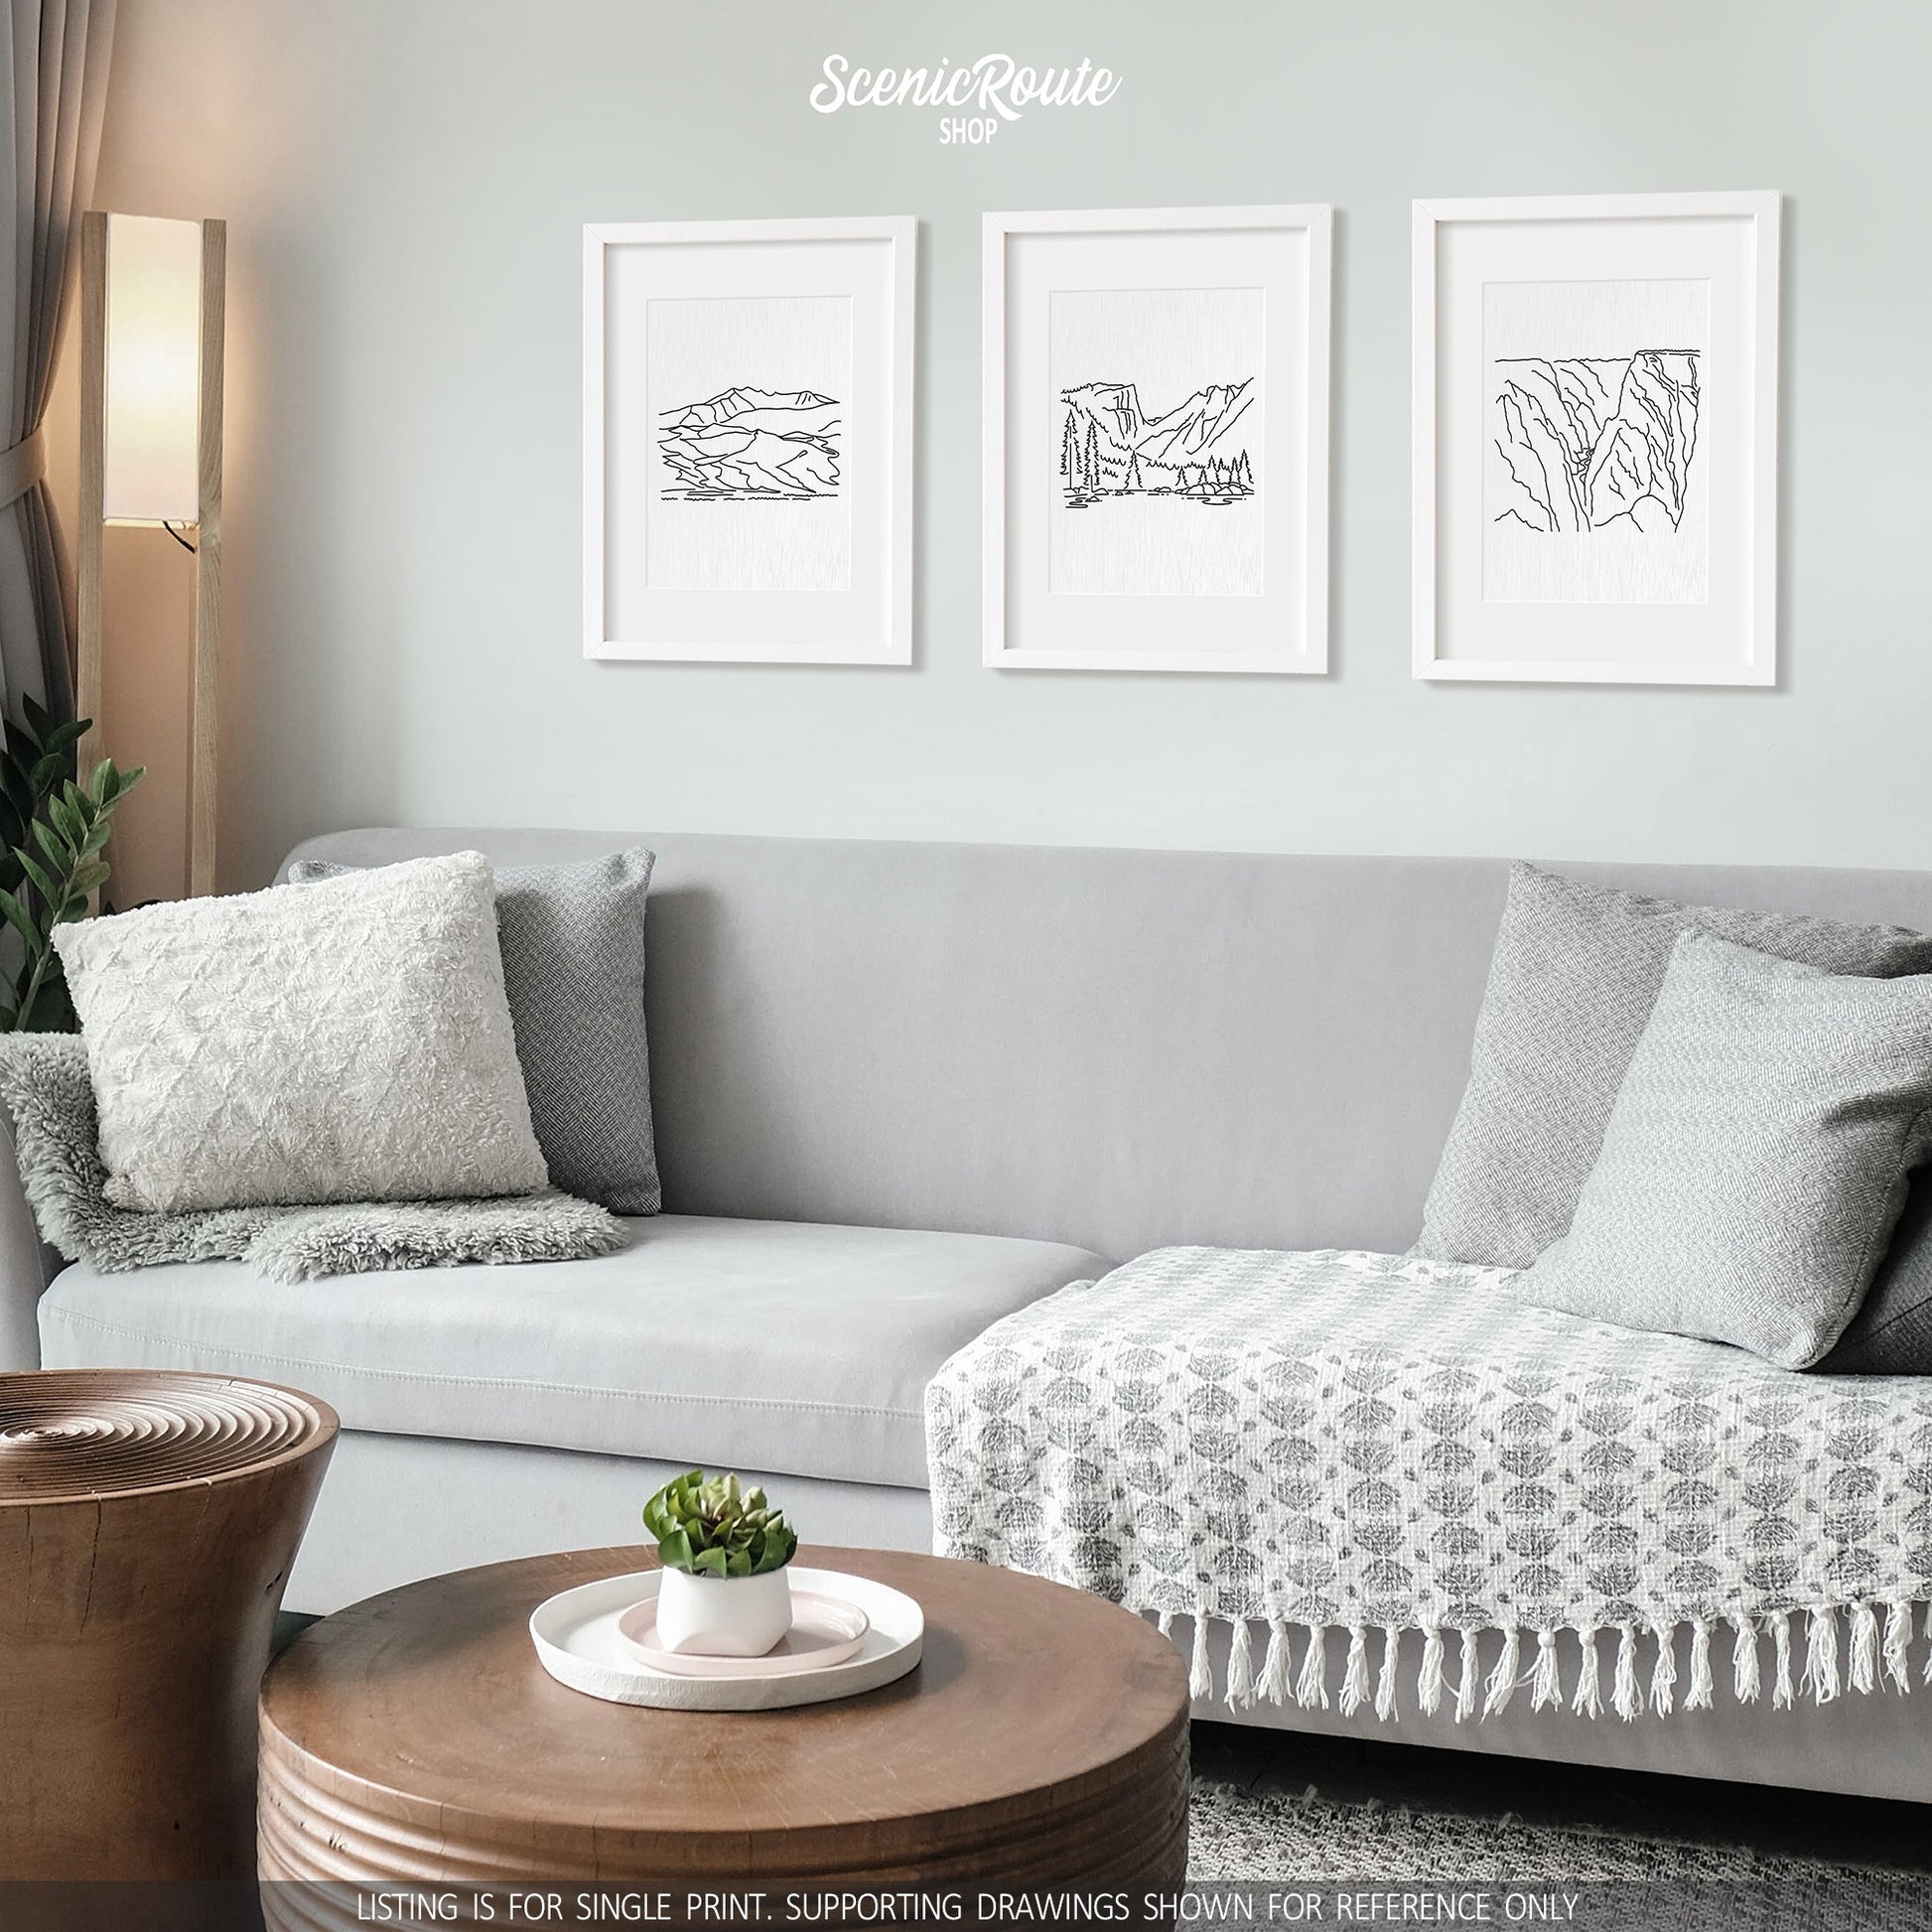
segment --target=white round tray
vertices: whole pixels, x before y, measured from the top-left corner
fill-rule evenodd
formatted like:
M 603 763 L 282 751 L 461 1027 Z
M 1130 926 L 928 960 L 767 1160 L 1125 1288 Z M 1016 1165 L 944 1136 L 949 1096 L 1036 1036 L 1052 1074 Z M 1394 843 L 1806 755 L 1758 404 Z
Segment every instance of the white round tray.
M 528 1627 L 540 1661 L 551 1676 L 572 1689 L 615 1703 L 685 1711 L 740 1711 L 776 1709 L 848 1698 L 889 1684 L 917 1666 L 922 1650 L 923 1613 L 913 1598 L 867 1578 L 799 1567 L 789 1573 L 797 1587 L 843 1597 L 865 1609 L 871 1624 L 859 1653 L 844 1663 L 802 1674 L 758 1675 L 758 1659 L 747 1660 L 750 1675 L 726 1678 L 675 1677 L 651 1668 L 636 1657 L 616 1627 L 622 1611 L 658 1590 L 660 1573 L 656 1570 L 606 1579 L 574 1587 L 544 1600 L 531 1614 Z

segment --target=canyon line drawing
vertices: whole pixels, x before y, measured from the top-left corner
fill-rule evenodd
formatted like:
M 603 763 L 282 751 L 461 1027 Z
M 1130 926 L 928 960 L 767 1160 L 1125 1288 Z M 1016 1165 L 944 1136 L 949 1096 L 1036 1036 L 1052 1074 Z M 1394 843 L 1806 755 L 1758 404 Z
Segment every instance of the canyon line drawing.
M 1489 520 L 1545 535 L 1586 535 L 1616 529 L 1661 537 L 1681 529 L 1698 450 L 1702 350 L 1646 347 L 1623 357 L 1497 357 L 1490 440 L 1501 461 L 1488 509 Z
M 704 400 L 660 412 L 656 436 L 659 456 L 671 478 L 659 489 L 660 501 L 802 502 L 837 498 L 840 490 L 842 423 L 840 402 L 817 390 L 777 391 L 736 384 Z

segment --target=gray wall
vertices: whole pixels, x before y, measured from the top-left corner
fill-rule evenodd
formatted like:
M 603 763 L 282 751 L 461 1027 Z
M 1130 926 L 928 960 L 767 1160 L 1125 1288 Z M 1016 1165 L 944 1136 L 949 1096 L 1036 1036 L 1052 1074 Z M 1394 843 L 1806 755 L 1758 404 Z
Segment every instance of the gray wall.
M 99 198 L 117 209 L 229 217 L 232 268 L 224 872 L 254 884 L 298 835 L 355 821 L 503 822 L 1269 849 L 1932 865 L 1932 815 L 1902 793 L 1932 715 L 1932 640 L 1922 586 L 1932 512 L 1932 395 L 1921 85 L 1932 57 L 1932 8 L 1867 0 L 1648 0 L 1204 4 L 735 0 L 123 0 Z M 1786 191 L 1782 684 L 1768 693 L 1426 686 L 1409 678 L 1409 200 L 1426 196 L 1761 187 Z M 983 208 L 1326 200 L 1337 206 L 1332 675 L 1324 680 L 985 672 L 979 665 L 979 213 Z M 916 668 L 880 670 L 584 664 L 579 655 L 579 224 L 588 219 L 911 211 L 921 217 Z M 941 147 L 930 111 L 811 113 L 805 96 L 827 52 L 878 66 L 999 50 L 1038 63 L 1094 59 L 1125 76 L 1104 110 L 1031 113 L 985 149 Z M 180 720 L 151 654 L 110 688 L 111 741 L 123 759 L 176 759 Z M 116 536 L 117 625 L 180 585 L 164 536 Z M 126 849 L 165 888 L 180 799 L 159 781 Z

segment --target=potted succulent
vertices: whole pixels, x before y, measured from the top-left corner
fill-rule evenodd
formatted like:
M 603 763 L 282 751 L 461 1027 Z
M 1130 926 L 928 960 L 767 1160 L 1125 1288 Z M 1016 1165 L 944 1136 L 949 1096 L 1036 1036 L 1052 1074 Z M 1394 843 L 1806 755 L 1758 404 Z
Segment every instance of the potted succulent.
M 642 1520 L 655 1539 L 662 1570 L 656 1615 L 657 1643 L 671 1653 L 750 1657 L 769 1652 L 791 1628 L 792 1614 L 786 1570 L 798 1543 L 780 1510 L 770 1507 L 760 1487 L 745 1488 L 736 1473 L 710 1477 L 695 1469 L 665 1485 L 644 1504 Z

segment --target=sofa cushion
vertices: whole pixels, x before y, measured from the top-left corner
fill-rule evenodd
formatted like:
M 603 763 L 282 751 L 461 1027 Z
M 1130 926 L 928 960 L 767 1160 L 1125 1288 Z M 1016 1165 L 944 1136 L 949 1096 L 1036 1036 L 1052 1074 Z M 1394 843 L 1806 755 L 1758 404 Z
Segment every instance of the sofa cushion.
M 334 1404 L 347 1429 L 518 1443 L 914 1487 L 926 1484 L 922 1393 L 937 1365 L 995 1320 L 1073 1280 L 1106 1272 L 1107 1262 L 1079 1248 L 1000 1237 L 663 1215 L 631 1220 L 628 1250 L 597 1261 L 334 1278 L 291 1291 L 235 1263 L 198 1263 L 105 1277 L 80 1264 L 60 1274 L 40 1305 L 43 1358 L 47 1367 L 128 1365 L 237 1373 L 298 1387 Z

